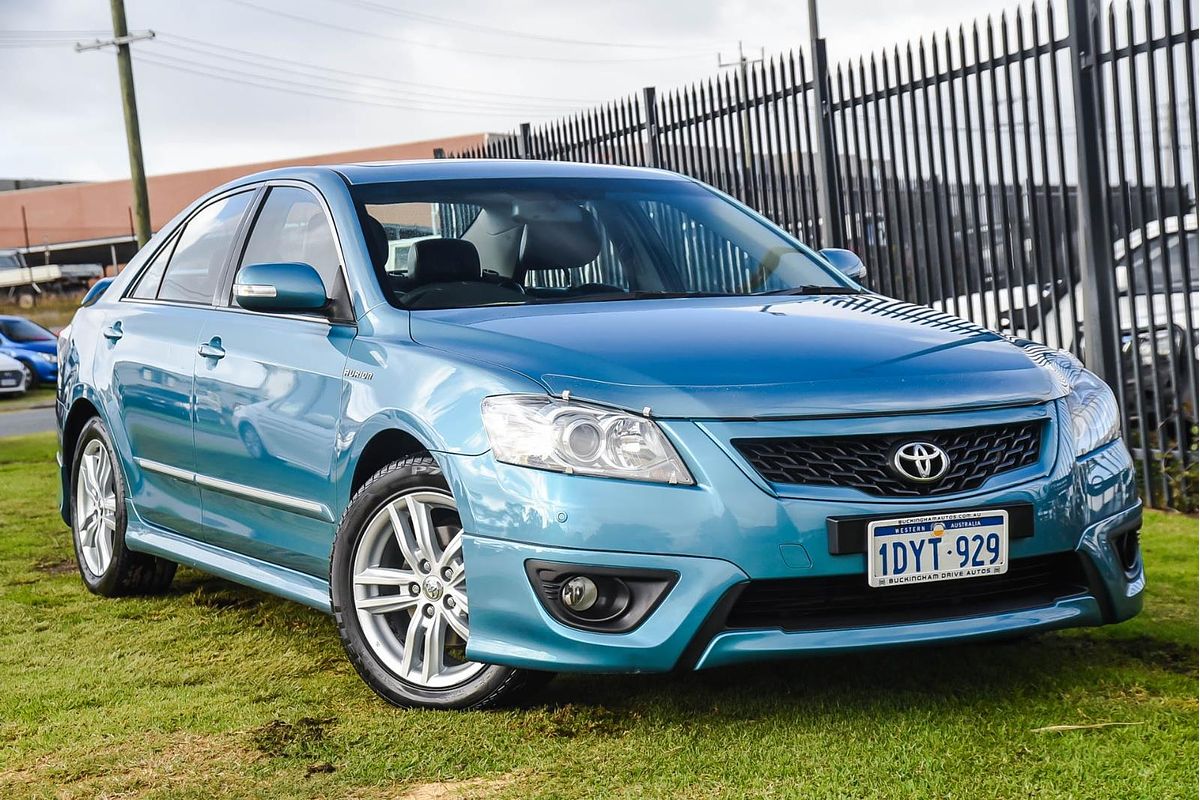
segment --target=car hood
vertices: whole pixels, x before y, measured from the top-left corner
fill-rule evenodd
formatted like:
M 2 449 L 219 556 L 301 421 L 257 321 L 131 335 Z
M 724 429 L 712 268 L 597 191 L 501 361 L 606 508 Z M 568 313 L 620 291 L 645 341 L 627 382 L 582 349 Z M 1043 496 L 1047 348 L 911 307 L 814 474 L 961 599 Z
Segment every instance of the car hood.
M 653 416 L 727 419 L 894 413 L 1043 402 L 1063 395 L 1061 384 L 1008 339 L 966 321 L 929 309 L 874 295 L 788 297 L 725 297 L 488 307 L 411 313 L 411 332 L 416 342 L 506 367 L 542 383 L 553 395 L 568 391 L 575 397 L 635 410 L 650 408 Z

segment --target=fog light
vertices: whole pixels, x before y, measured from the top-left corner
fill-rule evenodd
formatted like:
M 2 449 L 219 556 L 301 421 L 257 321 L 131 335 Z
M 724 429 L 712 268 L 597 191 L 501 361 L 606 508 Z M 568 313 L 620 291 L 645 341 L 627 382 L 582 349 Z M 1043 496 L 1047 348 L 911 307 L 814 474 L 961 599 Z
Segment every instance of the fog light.
M 564 606 L 575 612 L 585 612 L 594 606 L 598 597 L 598 589 L 594 581 L 587 577 L 581 576 L 575 576 L 563 583 L 561 591 L 561 599 Z

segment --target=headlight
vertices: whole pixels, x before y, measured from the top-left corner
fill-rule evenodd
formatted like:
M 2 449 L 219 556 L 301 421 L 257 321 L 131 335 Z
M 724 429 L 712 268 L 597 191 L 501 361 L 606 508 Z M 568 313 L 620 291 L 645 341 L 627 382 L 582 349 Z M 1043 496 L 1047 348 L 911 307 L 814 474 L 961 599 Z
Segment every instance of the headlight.
M 675 484 L 694 484 L 693 479 L 671 444 L 653 420 L 627 413 L 539 395 L 505 395 L 485 398 L 482 404 L 482 418 L 496 459 L 501 462 L 568 473 Z
M 57 364 L 57 357 L 55 354 L 39 352 L 35 354 L 37 358 L 44 362 L 55 364 Z
M 1066 399 L 1074 435 L 1076 457 L 1083 456 L 1118 438 L 1120 434 L 1120 410 L 1113 392 L 1099 377 L 1087 370 L 1077 358 L 1066 352 L 1030 343 L 1023 348 L 1033 359 L 1054 374 L 1069 391 Z

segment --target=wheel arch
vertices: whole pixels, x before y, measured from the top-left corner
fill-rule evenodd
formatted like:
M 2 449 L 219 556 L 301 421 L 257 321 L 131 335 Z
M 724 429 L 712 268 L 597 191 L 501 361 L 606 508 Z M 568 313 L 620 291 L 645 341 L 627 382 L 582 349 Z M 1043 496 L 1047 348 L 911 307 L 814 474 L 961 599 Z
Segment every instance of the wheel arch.
M 432 454 L 431 450 L 419 439 L 409 431 L 396 427 L 387 427 L 374 432 L 362 447 L 356 458 L 352 458 L 349 487 L 346 494 L 349 499 L 374 474 L 388 464 L 408 456 L 423 454 Z
M 80 396 L 73 401 L 63 420 L 60 444 L 62 464 L 61 475 L 61 489 L 62 493 L 61 514 L 66 524 L 71 525 L 71 504 L 69 500 L 71 466 L 74 459 L 75 449 L 81 432 L 88 421 L 93 418 L 103 418 L 98 406 L 86 396 Z

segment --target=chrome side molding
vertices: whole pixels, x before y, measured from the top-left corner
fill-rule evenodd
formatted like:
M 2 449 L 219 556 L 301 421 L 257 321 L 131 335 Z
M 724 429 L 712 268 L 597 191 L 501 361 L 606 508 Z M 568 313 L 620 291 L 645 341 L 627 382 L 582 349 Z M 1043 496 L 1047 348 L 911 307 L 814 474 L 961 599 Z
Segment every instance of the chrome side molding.
M 334 522 L 332 513 L 328 507 L 318 502 L 270 491 L 185 470 L 163 463 L 135 456 L 134 461 L 141 469 L 173 478 L 208 489 L 239 497 L 301 515 L 329 522 Z

